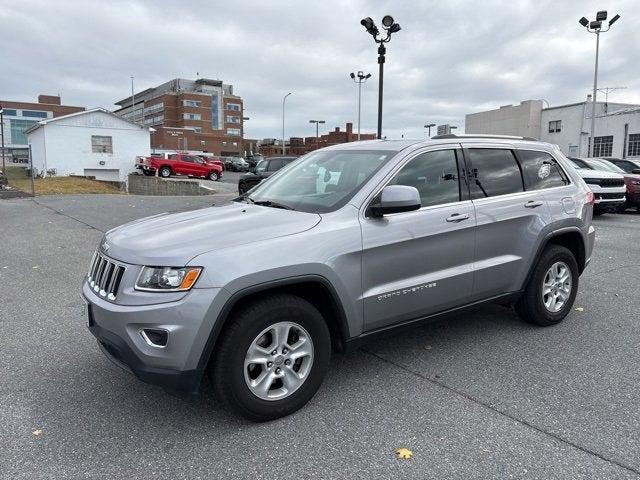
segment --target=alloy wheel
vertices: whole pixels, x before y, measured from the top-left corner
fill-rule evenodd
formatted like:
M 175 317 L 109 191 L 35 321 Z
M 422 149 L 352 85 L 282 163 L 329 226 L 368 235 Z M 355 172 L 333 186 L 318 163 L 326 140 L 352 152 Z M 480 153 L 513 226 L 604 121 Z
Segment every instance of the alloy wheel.
M 313 342 L 308 332 L 301 326 L 293 322 L 280 322 L 266 328 L 260 332 L 250 345 L 245 355 L 244 368 L 245 381 L 251 392 L 258 397 L 264 400 L 281 400 L 288 397 L 301 387 L 309 376 L 313 363 L 314 355 Z
M 552 313 L 557 313 L 565 306 L 571 295 L 572 283 L 572 277 L 571 272 L 567 264 L 561 261 L 552 264 L 545 274 L 542 287 L 542 299 L 546 309 Z

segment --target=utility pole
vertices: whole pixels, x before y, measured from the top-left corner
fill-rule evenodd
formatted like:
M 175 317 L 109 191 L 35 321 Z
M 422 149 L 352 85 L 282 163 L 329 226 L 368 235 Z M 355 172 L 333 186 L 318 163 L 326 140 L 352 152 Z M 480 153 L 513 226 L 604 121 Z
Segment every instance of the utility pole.
M 2 150 L 1 148 L 2 160 L 2 172 L 6 177 L 5 156 L 4 131 L 3 108 L 0 104 L 0 126 L 1 144 Z
M 132 115 L 131 117 L 133 122 L 135 123 L 135 115 L 134 111 L 135 105 L 134 83 L 134 76 L 131 76 L 131 87 L 132 97 L 132 101 L 131 105 L 132 109 L 131 111 Z
M 349 75 L 355 83 L 358 83 L 358 141 L 360 141 L 361 129 L 361 91 L 362 83 L 369 79 L 371 76 L 371 74 L 365 74 L 361 71 L 357 71 L 357 75 L 353 72 Z
M 622 89 L 626 89 L 628 87 L 602 87 L 597 90 L 605 94 L 605 101 L 604 110 L 605 114 L 607 113 L 608 109 L 608 97 L 609 93 L 613 92 L 613 91 Z
M 283 97 L 282 110 L 282 147 L 283 157 L 286 153 L 285 134 L 285 102 L 288 96 L 289 96 L 293 93 L 289 92 Z
M 323 120 L 309 120 L 309 123 L 315 123 L 316 127 L 316 150 L 319 149 L 319 124 L 323 124 L 326 122 Z
M 579 20 L 579 24 L 586 28 L 588 32 L 596 34 L 596 47 L 595 60 L 594 79 L 592 103 L 591 122 L 588 157 L 594 157 L 595 146 L 594 144 L 595 134 L 596 98 L 598 89 L 597 86 L 598 68 L 599 46 L 599 35 L 609 30 L 614 23 L 621 17 L 617 14 L 609 21 L 605 30 L 603 30 L 603 22 L 605 22 L 607 18 L 607 11 L 598 11 L 596 15 L 596 20 L 590 22 L 586 17 L 581 17 Z
M 378 51 L 379 77 L 378 104 L 378 115 L 377 136 L 378 140 L 382 138 L 382 117 L 383 95 L 383 78 L 385 58 L 386 49 L 384 44 L 390 41 L 392 34 L 401 30 L 400 25 L 394 22 L 394 18 L 389 15 L 385 15 L 382 20 L 383 27 L 386 31 L 386 37 L 379 36 L 379 31 L 373 20 L 369 17 L 362 19 L 360 23 L 373 38 L 375 42 L 379 44 Z

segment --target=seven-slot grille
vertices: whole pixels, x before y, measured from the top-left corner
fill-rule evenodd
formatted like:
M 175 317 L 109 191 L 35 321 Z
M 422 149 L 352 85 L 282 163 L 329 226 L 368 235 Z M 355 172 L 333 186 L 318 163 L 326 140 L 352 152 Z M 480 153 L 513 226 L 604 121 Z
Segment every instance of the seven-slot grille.
M 115 300 L 119 285 L 126 268 L 96 251 L 92 260 L 89 271 L 87 280 L 91 288 L 99 295 L 106 298 L 111 301 Z

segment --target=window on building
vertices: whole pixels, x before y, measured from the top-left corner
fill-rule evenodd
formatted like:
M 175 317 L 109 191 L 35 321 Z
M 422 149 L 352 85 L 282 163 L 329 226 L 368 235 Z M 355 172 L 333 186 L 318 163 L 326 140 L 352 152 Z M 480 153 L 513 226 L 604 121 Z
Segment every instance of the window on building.
M 613 140 L 613 136 L 602 136 L 600 137 L 594 137 L 593 157 L 610 157 L 612 154 Z
M 456 154 L 455 150 L 442 150 L 420 154 L 401 169 L 395 177 L 391 180 L 390 185 L 404 185 L 416 187 L 420 195 L 422 207 L 460 201 L 460 190 Z
M 22 116 L 25 117 L 46 118 L 47 118 L 48 114 L 46 111 L 40 111 L 22 110 Z
M 3 109 L 3 115 L 6 116 L 17 116 L 17 111 L 14 109 Z
M 627 155 L 632 157 L 636 156 L 640 156 L 640 133 L 635 134 L 630 134 L 628 138 L 628 151 Z
M 549 124 L 549 130 L 548 128 L 549 133 L 554 133 L 561 132 L 562 122 L 561 120 L 557 120 L 553 121 L 550 121 Z
M 201 114 L 187 113 L 183 113 L 183 119 L 192 120 L 201 120 Z
M 240 136 L 241 134 L 241 133 L 240 129 L 236 128 L 228 128 L 227 131 L 227 135 L 234 136 Z
M 520 169 L 512 152 L 506 149 L 470 149 L 469 154 L 472 166 L 472 171 L 473 175 L 471 183 L 472 198 L 480 198 L 496 196 L 519 192 L 523 192 L 523 181 Z
M 183 106 L 186 107 L 201 107 L 202 102 L 201 101 L 193 100 L 183 100 Z
M 526 150 L 518 150 L 517 153 L 522 168 L 526 190 L 537 190 L 547 188 L 551 188 L 566 185 L 568 182 L 565 175 L 553 157 L 547 153 L 538 151 Z
M 93 135 L 95 136 L 91 136 L 92 150 L 93 153 L 113 153 L 112 142 L 112 136 L 97 136 Z
M 239 124 L 240 122 L 240 116 L 228 115 L 226 117 L 226 122 L 229 123 Z
M 194 132 L 197 133 L 202 133 L 202 128 L 200 127 L 190 127 L 193 128 Z
M 241 104 L 233 103 L 227 103 L 226 105 L 226 109 L 229 110 L 237 111 L 241 111 Z
M 149 106 L 145 106 L 144 113 L 145 111 L 145 116 L 148 115 L 164 110 L 164 102 L 160 102 Z
M 38 121 L 31 120 L 9 119 L 10 127 L 10 134 L 11 136 L 10 143 L 14 145 L 28 145 L 27 135 L 25 131 L 34 125 L 38 123 Z M 4 142 L 7 142 L 6 138 Z

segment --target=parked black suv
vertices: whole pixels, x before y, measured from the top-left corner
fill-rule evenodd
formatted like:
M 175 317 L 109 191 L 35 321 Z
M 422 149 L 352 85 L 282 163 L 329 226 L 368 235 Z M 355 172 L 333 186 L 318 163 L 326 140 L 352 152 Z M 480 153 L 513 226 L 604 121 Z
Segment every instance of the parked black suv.
M 238 184 L 238 191 L 240 195 L 245 193 L 263 180 L 271 175 L 286 165 L 297 159 L 297 157 L 284 157 L 273 157 L 262 160 L 246 174 L 240 177 Z

